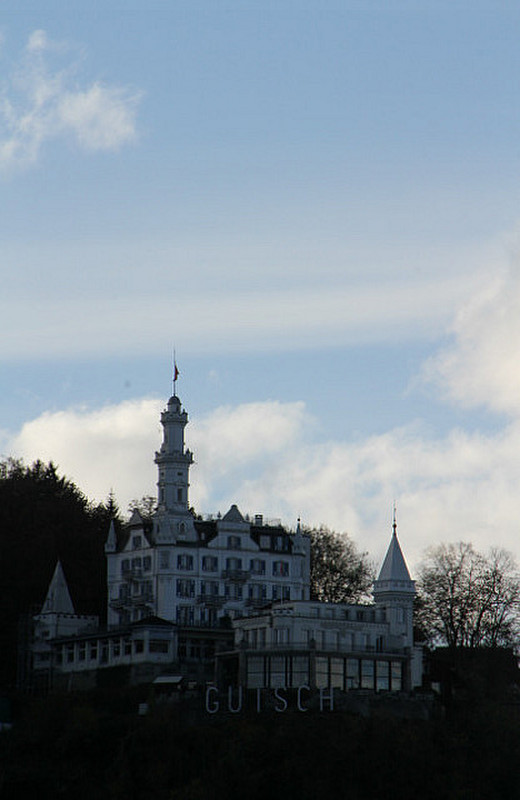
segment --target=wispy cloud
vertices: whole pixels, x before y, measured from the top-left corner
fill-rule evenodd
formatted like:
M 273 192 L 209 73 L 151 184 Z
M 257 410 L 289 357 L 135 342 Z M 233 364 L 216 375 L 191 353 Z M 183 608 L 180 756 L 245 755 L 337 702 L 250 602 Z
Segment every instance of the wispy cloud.
M 136 139 L 136 115 L 141 93 L 127 87 L 113 86 L 95 82 L 79 86 L 79 57 L 65 45 L 51 41 L 42 29 L 31 34 L 18 61 L 14 66 L 9 77 L 2 82 L 0 94 L 0 169 L 4 171 L 10 168 L 30 165 L 37 160 L 46 141 L 59 138 L 67 138 L 75 141 L 80 148 L 92 151 L 115 150 Z

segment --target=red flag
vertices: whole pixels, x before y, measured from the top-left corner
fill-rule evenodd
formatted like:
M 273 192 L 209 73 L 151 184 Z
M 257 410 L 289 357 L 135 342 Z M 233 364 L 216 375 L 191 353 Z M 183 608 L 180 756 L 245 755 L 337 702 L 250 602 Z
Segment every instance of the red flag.
M 179 371 L 177 367 L 176 363 L 174 363 L 174 374 L 173 378 L 174 382 L 176 381 L 179 375 Z

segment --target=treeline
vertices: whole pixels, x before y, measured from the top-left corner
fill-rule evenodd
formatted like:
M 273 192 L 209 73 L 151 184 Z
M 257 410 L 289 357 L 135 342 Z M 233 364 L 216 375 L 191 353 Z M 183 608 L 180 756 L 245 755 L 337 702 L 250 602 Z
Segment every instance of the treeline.
M 57 561 L 61 560 L 77 612 L 104 615 L 106 600 L 106 576 L 104 546 L 111 518 L 120 516 L 115 501 L 110 497 L 105 504 L 92 504 L 71 480 L 59 475 L 53 463 L 44 464 L 40 460 L 28 467 L 18 460 L 9 459 L 0 463 L 0 616 L 0 688 L 12 686 L 16 677 L 17 644 L 24 615 L 30 615 L 40 609 Z
M 291 713 L 192 721 L 184 709 L 166 709 L 143 719 L 137 715 L 138 695 L 113 691 L 109 694 L 51 697 L 27 705 L 12 733 L 0 735 L 0 794 L 4 800 L 26 797 L 113 800 L 241 800 L 339 798 L 401 800 L 485 800 L 516 797 L 520 745 L 517 706 L 487 703 L 484 697 L 475 698 L 428 722 L 379 717 L 363 718 L 342 713 L 306 714 Z

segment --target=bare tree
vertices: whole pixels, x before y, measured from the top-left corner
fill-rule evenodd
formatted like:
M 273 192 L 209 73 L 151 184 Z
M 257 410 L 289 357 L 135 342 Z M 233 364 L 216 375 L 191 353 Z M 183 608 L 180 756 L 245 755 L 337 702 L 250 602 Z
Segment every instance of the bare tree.
M 136 509 L 140 514 L 144 522 L 149 522 L 152 520 L 153 516 L 157 509 L 157 499 L 153 496 L 147 495 L 139 499 L 133 499 L 129 504 L 128 509 L 130 516 Z
M 374 569 L 367 557 L 367 553 L 360 553 L 347 534 L 339 534 L 326 528 L 307 530 L 311 543 L 310 574 L 310 586 L 311 598 L 315 600 L 334 602 L 356 602 L 369 594 L 374 578 Z
M 519 635 L 520 580 L 513 557 L 505 550 L 493 547 L 487 556 L 476 551 L 471 544 L 460 542 L 456 544 L 442 544 L 429 550 L 419 572 L 417 583 L 418 592 L 417 621 L 431 643 L 444 643 L 451 647 L 470 647 L 512 645 Z

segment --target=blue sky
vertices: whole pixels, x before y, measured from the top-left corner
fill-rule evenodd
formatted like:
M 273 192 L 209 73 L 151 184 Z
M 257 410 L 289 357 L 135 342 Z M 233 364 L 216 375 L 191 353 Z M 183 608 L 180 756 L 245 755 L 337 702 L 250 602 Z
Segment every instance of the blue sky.
M 0 15 L 0 384 L 0 452 L 53 459 L 93 497 L 101 500 L 113 487 L 124 508 L 132 497 L 154 492 L 153 452 L 159 437 L 157 414 L 170 391 L 171 351 L 175 344 L 181 375 L 178 389 L 192 420 L 187 435 L 198 459 L 192 475 L 192 498 L 201 512 L 225 511 L 230 502 L 294 524 L 295 517 L 349 531 L 358 544 L 378 556 L 386 547 L 394 498 L 398 504 L 402 543 L 413 564 L 430 543 L 466 539 L 484 548 L 497 543 L 518 554 L 520 409 L 520 285 L 518 270 L 520 89 L 519 8 L 506 2 L 265 2 L 45 3 L 6 0 Z

